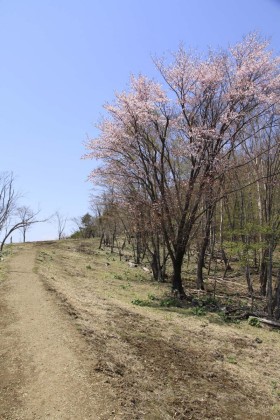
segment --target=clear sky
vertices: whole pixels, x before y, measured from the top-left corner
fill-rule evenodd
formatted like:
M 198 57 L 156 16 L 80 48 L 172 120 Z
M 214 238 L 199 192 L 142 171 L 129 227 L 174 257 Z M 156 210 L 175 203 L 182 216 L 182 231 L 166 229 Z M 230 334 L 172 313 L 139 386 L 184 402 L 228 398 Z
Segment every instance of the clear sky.
M 142 73 L 152 77 L 157 76 L 151 57 L 176 50 L 180 43 L 202 51 L 209 47 L 226 46 L 237 42 L 250 31 L 259 31 L 262 36 L 269 38 L 276 53 L 280 55 L 280 0 L 38 0 L 0 0 L 0 53 L 1 57 L 0 78 L 0 171 L 13 171 L 16 177 L 16 188 L 22 192 L 21 204 L 30 205 L 34 210 L 41 209 L 41 217 L 45 217 L 58 210 L 70 218 L 83 215 L 88 211 L 89 196 L 92 186 L 85 180 L 95 162 L 81 160 L 86 139 L 97 135 L 95 125 L 103 111 L 102 105 L 113 98 L 114 92 L 125 88 L 131 73 Z M 27 240 L 39 240 L 56 238 L 56 226 L 52 224 L 38 224 L 27 233 Z M 69 222 L 67 229 L 68 233 L 72 230 Z

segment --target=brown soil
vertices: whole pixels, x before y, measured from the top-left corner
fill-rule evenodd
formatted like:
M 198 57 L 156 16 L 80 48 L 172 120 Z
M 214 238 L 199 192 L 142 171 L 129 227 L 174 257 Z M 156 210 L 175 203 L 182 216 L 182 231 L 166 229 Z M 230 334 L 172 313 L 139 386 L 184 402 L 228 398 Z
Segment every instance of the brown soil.
M 0 375 L 1 394 L 0 399 L 0 419 L 85 419 L 109 418 L 110 402 L 105 401 L 104 395 L 110 396 L 110 392 L 98 377 L 93 383 L 88 373 L 95 359 L 87 357 L 88 347 L 69 318 L 59 306 L 54 302 L 54 298 L 45 290 L 37 274 L 33 273 L 36 251 L 34 246 L 28 245 L 11 260 L 9 268 L 9 276 L 1 287 L 1 312 Z
M 280 412 L 279 397 L 280 373 L 278 369 L 280 337 L 278 333 L 251 328 L 246 324 L 239 326 L 218 325 L 210 323 L 207 318 L 183 317 L 178 313 L 138 307 L 131 304 L 132 299 L 150 291 L 153 286 L 142 280 L 123 284 L 111 270 L 121 270 L 121 264 L 112 260 L 108 265 L 100 254 L 92 255 L 80 252 L 75 243 L 64 242 L 44 244 L 29 244 L 22 246 L 10 260 L 9 275 L 1 284 L 1 306 L 0 381 L 2 391 L 0 398 L 0 419 L 7 419 L 141 419 L 251 419 L 258 420 L 279 418 Z M 36 271 L 40 273 L 33 272 L 37 253 Z

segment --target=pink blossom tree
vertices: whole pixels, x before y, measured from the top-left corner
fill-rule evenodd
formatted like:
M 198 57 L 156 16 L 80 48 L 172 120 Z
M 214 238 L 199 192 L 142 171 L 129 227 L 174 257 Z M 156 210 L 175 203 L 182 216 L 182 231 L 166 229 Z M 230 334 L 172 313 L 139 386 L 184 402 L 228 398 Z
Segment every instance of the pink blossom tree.
M 134 201 L 142 201 L 144 196 L 155 225 L 159 225 L 173 266 L 172 286 L 181 296 L 185 296 L 181 275 L 184 256 L 195 225 L 207 207 L 200 205 L 206 193 L 211 195 L 211 206 L 218 197 L 213 195 L 218 191 L 221 180 L 236 165 L 235 154 L 243 143 L 254 138 L 254 122 L 257 118 L 262 124 L 258 131 L 265 129 L 272 116 L 279 112 L 280 85 L 279 62 L 268 49 L 268 45 L 254 34 L 248 36 L 240 43 L 226 51 L 209 52 L 206 58 L 201 58 L 180 48 L 174 55 L 172 62 L 168 64 L 162 59 L 156 61 L 157 67 L 165 83 L 165 88 L 158 83 L 143 76 L 132 77 L 129 91 L 117 94 L 115 102 L 105 106 L 108 116 L 102 120 L 99 126 L 100 134 L 98 138 L 88 142 L 88 158 L 101 159 L 102 163 L 89 177 L 93 182 L 112 185 L 120 194 L 121 199 L 125 201 L 129 197 L 122 193 L 127 190 L 127 186 L 134 190 Z

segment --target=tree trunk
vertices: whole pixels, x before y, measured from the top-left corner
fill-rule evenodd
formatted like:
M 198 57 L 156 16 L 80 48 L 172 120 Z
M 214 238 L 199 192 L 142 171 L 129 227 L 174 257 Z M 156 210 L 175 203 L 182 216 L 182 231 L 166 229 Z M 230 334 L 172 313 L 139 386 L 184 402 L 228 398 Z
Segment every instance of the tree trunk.
M 223 248 L 221 250 L 221 256 L 225 266 L 225 270 L 223 275 L 223 279 L 225 279 L 227 272 L 232 270 L 232 267 L 230 266 L 230 262 Z
M 209 239 L 210 243 L 210 253 L 208 265 L 208 269 L 207 271 L 209 276 L 211 270 L 211 266 L 214 254 L 215 242 L 215 228 L 212 226 L 210 230 L 210 235 Z
M 162 277 L 160 260 L 160 256 L 159 256 L 157 251 L 155 250 L 152 254 L 151 269 L 152 267 L 153 277 L 155 281 L 161 282 L 163 281 Z
M 165 245 L 163 242 L 163 260 L 161 270 L 162 281 L 164 282 L 166 278 L 166 263 L 168 258 L 168 254 L 167 256 L 166 251 Z
M 203 271 L 203 267 L 205 267 L 205 255 L 206 251 L 209 241 L 210 235 L 210 231 L 212 215 L 212 209 L 208 212 L 205 230 L 205 235 L 202 242 L 200 251 L 198 256 L 197 271 L 197 279 L 196 281 L 197 289 L 202 290 L 204 290 Z
M 267 248 L 266 248 L 263 253 L 262 259 L 260 267 L 260 293 L 262 296 L 266 296 L 267 282 L 267 261 L 269 252 Z
M 274 317 L 277 321 L 278 320 L 280 319 L 280 270 L 279 268 L 277 275 L 277 283 L 276 283 L 274 296 L 273 303 L 273 309 Z
M 102 244 L 104 239 L 104 232 L 102 232 L 100 240 L 99 247 L 98 249 L 101 249 L 102 248 Z
M 251 297 L 253 293 L 253 287 L 251 278 L 250 267 L 248 261 L 247 261 L 245 269 L 245 274 L 248 288 L 248 292 Z
M 111 253 L 115 252 L 114 251 L 116 236 L 116 225 L 115 223 L 114 229 L 112 234 L 111 249 Z
M 141 260 L 141 235 L 140 231 L 136 233 L 135 242 L 136 242 L 133 250 L 134 250 L 134 261 L 136 265 L 140 264 Z
M 197 289 L 202 290 L 204 290 L 203 270 L 204 264 L 204 260 L 206 248 L 205 246 L 205 250 L 203 246 L 202 247 L 198 257 L 197 270 L 197 274 L 196 283 Z
M 273 253 L 273 241 L 274 240 L 270 239 L 269 248 L 268 258 L 267 267 L 267 306 L 268 314 L 271 318 L 273 315 L 273 311 L 272 292 L 272 273 Z
M 154 281 L 155 280 L 159 282 L 164 282 L 165 278 L 166 253 L 165 249 L 165 245 L 161 243 L 160 239 L 159 234 L 154 234 L 156 235 L 152 235 L 152 242 L 151 240 L 152 245 L 152 249 L 148 249 L 152 257 L 150 264 L 152 269 Z M 162 249 L 162 254 L 161 252 Z
M 224 216 L 224 205 L 223 200 L 221 200 L 220 205 L 220 223 L 219 227 L 220 243 L 221 257 L 224 263 L 225 267 L 225 271 L 223 277 L 224 278 L 225 278 L 227 271 L 232 270 L 231 265 L 230 267 L 229 259 L 228 259 L 223 246 L 223 234 Z
M 181 271 L 182 273 L 183 258 L 184 254 L 179 253 L 173 261 L 173 267 L 172 286 L 172 290 L 174 293 L 178 293 L 179 297 L 182 299 L 186 298 L 186 294 L 183 287 L 182 282 Z

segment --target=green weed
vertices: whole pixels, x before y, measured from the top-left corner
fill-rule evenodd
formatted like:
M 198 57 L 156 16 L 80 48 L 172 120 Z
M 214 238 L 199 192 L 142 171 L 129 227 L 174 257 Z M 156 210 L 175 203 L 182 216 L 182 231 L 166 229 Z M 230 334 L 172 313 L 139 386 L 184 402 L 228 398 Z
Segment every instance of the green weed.
M 237 364 L 237 361 L 235 356 L 228 356 L 227 360 L 229 364 L 230 363 L 233 364 Z
M 198 316 L 205 316 L 206 314 L 206 310 L 202 307 L 196 307 L 192 309 L 192 314 Z
M 259 328 L 261 328 L 261 325 L 259 320 L 257 319 L 259 318 L 254 317 L 250 317 L 248 320 L 248 324 L 251 326 Z
M 124 290 L 125 290 L 131 287 L 131 284 L 129 283 L 125 285 L 124 284 L 120 285 L 120 288 Z
M 176 298 L 172 297 L 168 297 L 163 299 L 160 301 L 160 306 L 163 307 L 182 307 L 182 302 Z
M 146 300 L 136 299 L 134 299 L 131 303 L 138 306 L 149 306 L 150 304 L 150 302 Z

